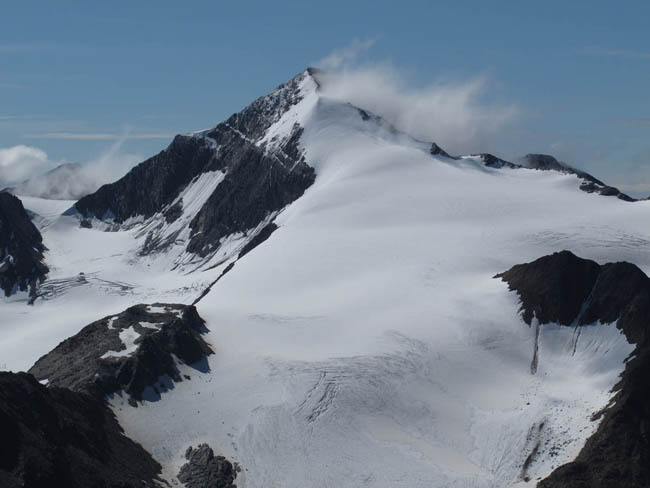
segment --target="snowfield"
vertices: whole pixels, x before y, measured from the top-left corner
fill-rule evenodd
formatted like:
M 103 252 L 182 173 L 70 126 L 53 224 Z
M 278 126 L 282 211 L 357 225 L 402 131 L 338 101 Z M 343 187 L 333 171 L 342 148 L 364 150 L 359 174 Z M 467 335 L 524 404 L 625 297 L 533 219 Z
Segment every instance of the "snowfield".
M 583 329 L 576 344 L 573 328 L 552 325 L 541 326 L 538 371 L 530 373 L 536 332 L 520 318 L 518 297 L 492 276 L 513 266 L 564 249 L 600 262 L 628 260 L 650 274 L 650 202 L 628 202 L 579 191 L 579 178 L 550 171 L 486 168 L 478 158 L 452 159 L 429 155 L 430 145 L 400 134 L 376 117 L 364 117 L 356 107 L 319 95 L 309 77 L 302 86 L 304 98 L 269 129 L 263 143 L 271 144 L 298 123 L 305 129 L 300 141 L 307 161 L 317 172 L 316 183 L 274 218 L 279 228 L 268 240 L 243 257 L 196 306 L 210 331 L 205 338 L 214 350 L 207 373 L 182 365 L 191 380 L 178 383 L 159 400 L 132 407 L 117 394 L 110 402 L 126 432 L 154 455 L 170 480 L 176 474 L 186 448 L 205 442 L 243 467 L 236 484 L 241 487 L 485 487 L 532 486 L 555 467 L 573 459 L 598 425 L 590 416 L 607 405 L 626 358 L 634 348 L 612 324 L 594 324 Z M 59 215 L 71 205 L 25 197 L 24 206 L 40 215 L 36 222 L 42 230 L 51 274 L 42 288 L 50 293 L 30 307 L 17 297 L 0 302 L 0 363 L 21 371 L 86 324 L 137 303 L 190 303 L 221 273 L 241 246 L 241 235 L 224 242 L 224 256 L 207 263 L 194 263 L 177 248 L 158 254 L 139 256 L 149 221 L 118 232 L 81 228 L 76 217 Z M 180 223 L 189 221 L 224 175 L 216 172 L 195 180 L 183 193 L 184 216 L 161 235 L 187 240 Z

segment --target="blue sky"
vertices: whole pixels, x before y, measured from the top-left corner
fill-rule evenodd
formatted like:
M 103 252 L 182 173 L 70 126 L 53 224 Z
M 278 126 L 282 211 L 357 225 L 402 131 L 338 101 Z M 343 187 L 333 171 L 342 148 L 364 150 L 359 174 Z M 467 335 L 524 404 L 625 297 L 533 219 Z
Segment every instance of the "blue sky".
M 511 107 L 514 115 L 478 138 L 460 135 L 447 144 L 460 151 L 485 150 L 510 158 L 529 152 L 551 153 L 637 195 L 650 192 L 650 1 L 499 2 L 348 2 L 319 2 L 35 2 L 4 2 L 0 19 L 0 149 L 23 145 L 43 150 L 49 162 L 96 160 L 119 140 L 119 154 L 147 157 L 164 148 L 174 134 L 212 126 L 301 70 L 351 46 L 362 46 L 346 62 L 346 70 L 379 66 L 399 79 L 398 86 L 414 96 L 432 85 L 461 86 L 479 79 L 480 85 L 471 102 L 485 114 Z M 444 146 L 450 130 L 431 135 Z

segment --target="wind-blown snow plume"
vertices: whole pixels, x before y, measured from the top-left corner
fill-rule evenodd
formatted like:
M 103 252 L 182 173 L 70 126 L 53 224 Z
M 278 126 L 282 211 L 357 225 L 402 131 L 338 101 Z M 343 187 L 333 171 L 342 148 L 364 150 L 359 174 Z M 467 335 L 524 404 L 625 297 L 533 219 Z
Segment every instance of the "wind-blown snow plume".
M 361 41 L 355 40 L 348 47 L 334 51 L 318 63 L 326 72 L 319 76 L 325 96 L 343 100 L 382 116 L 397 128 L 419 139 L 438 142 L 447 149 L 458 154 L 484 151 L 487 143 L 516 120 L 521 111 L 515 104 L 490 102 L 488 98 L 489 79 L 482 74 L 460 82 L 437 81 L 422 87 L 416 87 L 397 69 L 389 63 L 359 64 L 356 59 L 374 44 L 372 40 Z

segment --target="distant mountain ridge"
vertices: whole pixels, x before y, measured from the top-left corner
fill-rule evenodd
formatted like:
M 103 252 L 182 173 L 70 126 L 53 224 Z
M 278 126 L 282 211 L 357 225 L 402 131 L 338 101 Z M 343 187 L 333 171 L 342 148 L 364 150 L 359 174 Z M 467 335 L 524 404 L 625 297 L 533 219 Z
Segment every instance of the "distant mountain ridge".
M 99 187 L 99 183 L 86 172 L 84 165 L 77 163 L 64 163 L 44 173 L 33 177 L 25 181 L 6 190 L 14 194 L 22 196 L 28 196 L 56 200 L 76 200 L 95 190 Z
M 213 128 L 188 135 L 178 135 L 165 150 L 138 165 L 120 180 L 103 186 L 95 193 L 82 197 L 74 206 L 86 225 L 91 225 L 92 219 L 110 223 L 109 230 L 143 224 L 141 232 L 147 236 L 141 250 L 142 255 L 165 250 L 178 243 L 185 251 L 203 258 L 214 256 L 229 236 L 238 235 L 249 241 L 271 222 L 280 210 L 301 196 L 316 180 L 316 172 L 301 150 L 302 125 L 290 112 L 297 112 L 304 98 L 314 96 L 320 89 L 319 70 L 309 68 Z M 523 164 L 513 163 L 487 153 L 472 155 L 489 168 L 517 169 L 524 167 L 573 174 L 584 180 L 579 189 L 629 201 L 635 200 L 586 173 L 573 169 L 550 156 L 529 154 L 523 160 Z M 363 120 L 370 124 L 384 124 L 380 117 L 358 108 Z M 430 155 L 459 159 L 451 156 L 436 144 L 431 143 Z

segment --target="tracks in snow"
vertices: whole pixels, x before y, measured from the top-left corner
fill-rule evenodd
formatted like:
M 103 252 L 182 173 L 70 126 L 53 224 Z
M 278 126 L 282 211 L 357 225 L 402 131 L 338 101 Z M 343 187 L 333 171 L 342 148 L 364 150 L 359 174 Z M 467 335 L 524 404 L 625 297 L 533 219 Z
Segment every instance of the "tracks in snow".
M 39 288 L 37 298 L 41 298 L 44 300 L 52 300 L 60 297 L 64 295 L 69 291 L 73 289 L 86 286 L 99 288 L 110 294 L 123 296 L 133 294 L 136 286 L 125 282 L 106 280 L 98 277 L 98 273 L 92 273 L 88 274 L 80 273 L 77 275 L 54 279 L 49 279 L 43 282 Z

